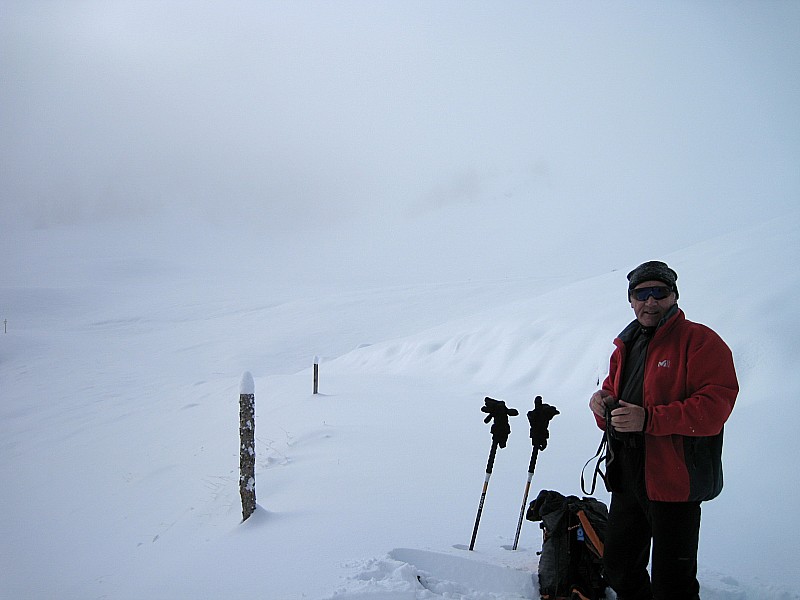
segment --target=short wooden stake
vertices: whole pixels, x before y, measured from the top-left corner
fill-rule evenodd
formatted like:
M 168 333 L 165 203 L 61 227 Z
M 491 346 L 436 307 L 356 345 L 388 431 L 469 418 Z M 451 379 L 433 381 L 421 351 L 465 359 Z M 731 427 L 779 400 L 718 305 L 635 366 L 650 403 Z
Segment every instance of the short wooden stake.
M 240 388 L 240 477 L 239 484 L 242 507 L 243 521 L 247 520 L 256 509 L 255 472 L 255 396 L 253 376 L 249 372 L 245 372 L 242 377 Z
M 313 373 L 313 394 L 318 394 L 319 372 L 319 359 L 316 355 L 314 358 Z

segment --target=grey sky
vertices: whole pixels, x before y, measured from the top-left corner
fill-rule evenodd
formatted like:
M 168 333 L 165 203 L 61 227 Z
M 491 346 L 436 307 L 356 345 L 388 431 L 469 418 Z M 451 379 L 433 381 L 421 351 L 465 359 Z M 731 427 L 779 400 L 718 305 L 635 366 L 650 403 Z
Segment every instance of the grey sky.
M 0 17 L 0 218 L 38 225 L 137 214 L 168 205 L 217 219 L 244 215 L 287 228 L 307 221 L 309 212 L 324 220 L 360 214 L 408 217 L 454 204 L 489 203 L 505 198 L 572 210 L 591 218 L 614 207 L 620 222 L 641 214 L 642 206 L 679 213 L 688 221 L 707 214 L 723 221 L 749 218 L 756 209 L 776 210 L 796 205 L 800 186 L 800 2 L 493 2 L 417 1 L 140 2 L 4 2 Z

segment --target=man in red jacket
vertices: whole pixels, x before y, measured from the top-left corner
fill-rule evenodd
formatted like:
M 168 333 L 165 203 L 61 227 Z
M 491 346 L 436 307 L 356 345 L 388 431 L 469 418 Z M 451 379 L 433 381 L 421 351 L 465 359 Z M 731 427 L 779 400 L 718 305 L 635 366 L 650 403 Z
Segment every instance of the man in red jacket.
M 607 580 L 620 600 L 699 600 L 699 584 L 697 580 L 697 554 L 701 513 L 700 502 L 716 497 L 722 489 L 722 430 L 739 392 L 731 351 L 721 338 L 708 327 L 687 320 L 678 305 L 677 273 L 661 261 L 648 261 L 628 273 L 628 298 L 636 317 L 614 341 L 616 348 L 610 359 L 610 371 L 600 390 L 591 395 L 590 406 L 599 427 L 607 430 L 610 451 L 606 463 L 606 485 L 612 493 L 605 544 L 604 565 Z M 652 577 L 647 571 L 652 546 Z

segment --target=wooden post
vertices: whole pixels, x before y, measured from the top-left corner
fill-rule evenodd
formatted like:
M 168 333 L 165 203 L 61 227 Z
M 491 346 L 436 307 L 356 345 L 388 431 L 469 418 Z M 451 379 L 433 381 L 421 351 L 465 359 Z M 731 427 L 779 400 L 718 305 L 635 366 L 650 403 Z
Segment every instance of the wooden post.
M 313 375 L 313 394 L 318 394 L 319 370 L 319 360 L 318 356 L 314 356 Z
M 249 518 L 256 509 L 255 474 L 255 400 L 254 381 L 250 372 L 245 372 L 242 377 L 240 388 L 240 477 L 239 484 L 242 506 L 243 522 Z

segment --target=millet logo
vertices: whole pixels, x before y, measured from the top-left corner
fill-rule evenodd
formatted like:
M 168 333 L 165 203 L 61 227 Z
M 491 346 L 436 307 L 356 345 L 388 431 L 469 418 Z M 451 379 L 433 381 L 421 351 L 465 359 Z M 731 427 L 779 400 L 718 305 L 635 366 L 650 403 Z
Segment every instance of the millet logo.
M 656 366 L 664 368 L 669 368 L 671 365 L 669 358 L 658 362 Z

